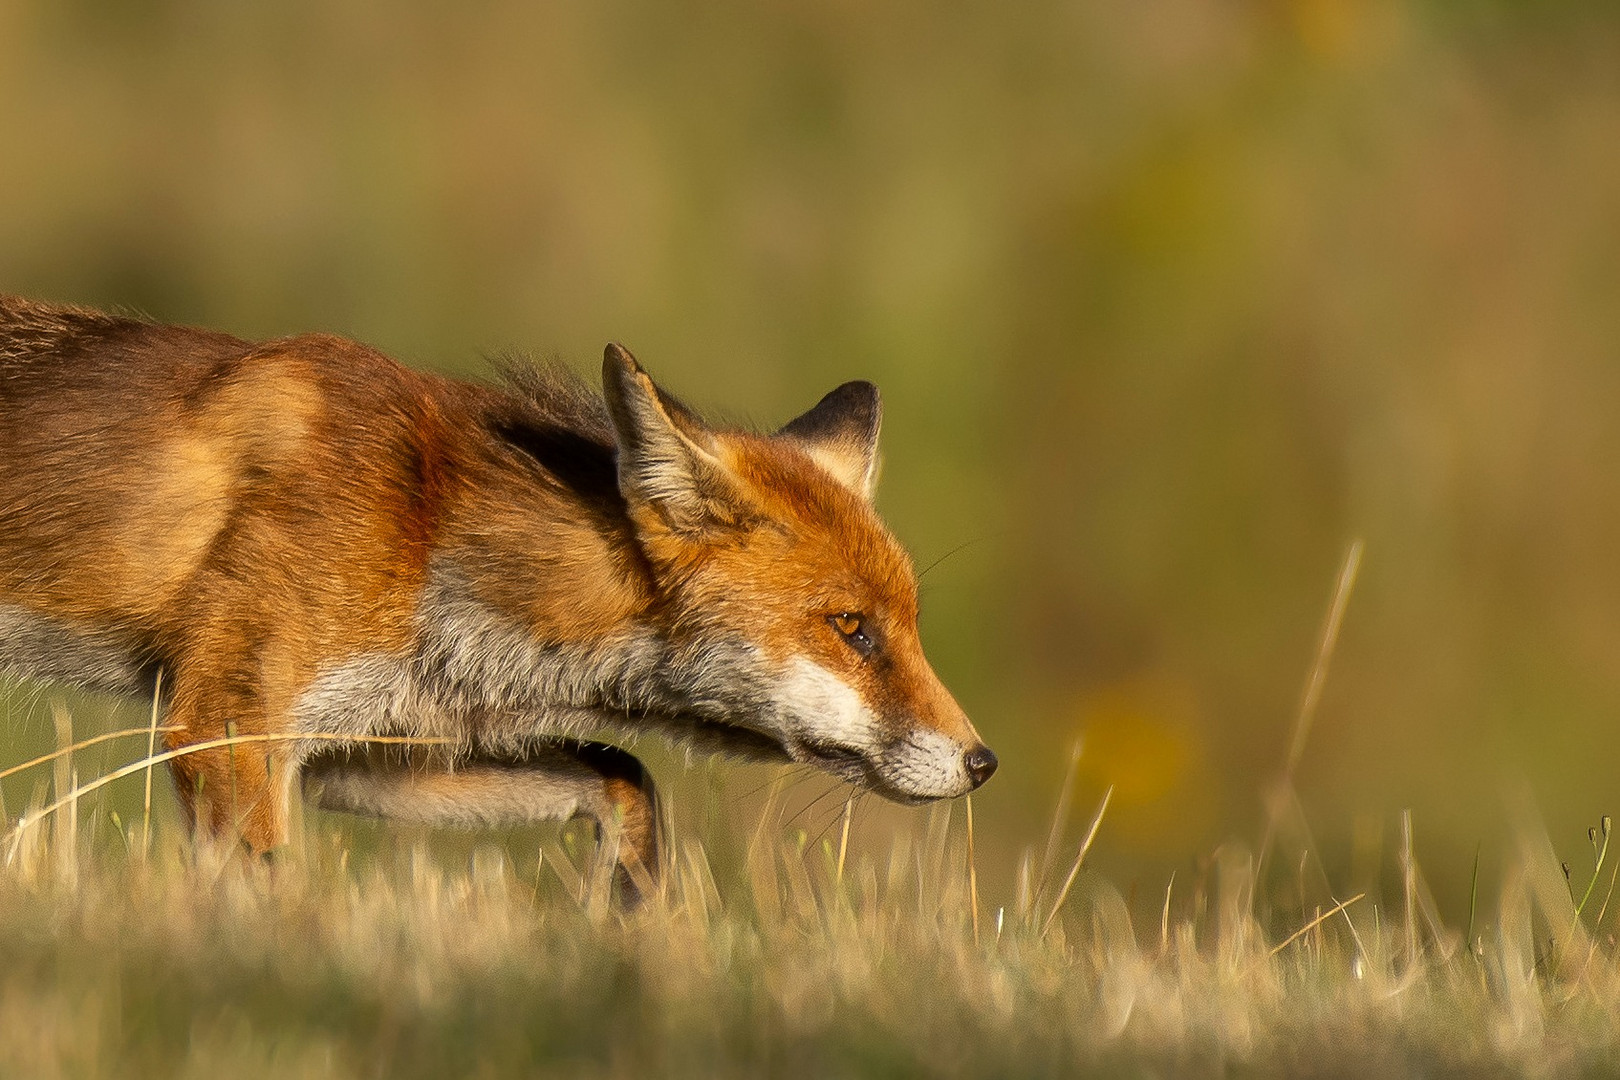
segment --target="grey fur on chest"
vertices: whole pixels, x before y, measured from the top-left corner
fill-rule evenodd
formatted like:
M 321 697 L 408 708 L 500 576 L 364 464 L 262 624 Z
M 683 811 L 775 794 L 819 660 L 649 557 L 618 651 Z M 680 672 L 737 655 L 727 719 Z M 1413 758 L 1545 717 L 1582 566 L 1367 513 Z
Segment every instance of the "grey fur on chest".
M 410 655 L 370 654 L 354 658 L 318 676 L 296 701 L 294 721 L 298 730 L 339 734 L 398 734 L 451 738 L 468 750 L 518 755 L 549 739 L 582 737 L 605 731 L 631 737 L 652 733 L 691 743 L 696 748 L 762 759 L 781 759 L 780 745 L 770 734 L 772 712 L 767 683 L 757 652 L 743 643 L 728 641 L 672 643 L 647 627 L 632 626 L 613 638 L 583 643 L 550 643 L 537 639 L 528 628 L 457 589 L 441 585 L 425 593 L 416 618 L 417 641 Z
M 456 668 L 443 666 L 431 654 L 397 655 L 374 653 L 353 658 L 319 675 L 299 696 L 293 709 L 295 729 L 315 733 L 451 738 L 462 749 L 516 753 L 540 740 L 580 736 L 598 726 L 598 711 L 572 696 L 548 693 L 563 685 L 574 689 L 582 677 L 568 656 L 528 654 L 533 664 L 527 686 L 515 679 L 511 656 L 501 656 L 500 679 L 487 684 L 455 676 Z

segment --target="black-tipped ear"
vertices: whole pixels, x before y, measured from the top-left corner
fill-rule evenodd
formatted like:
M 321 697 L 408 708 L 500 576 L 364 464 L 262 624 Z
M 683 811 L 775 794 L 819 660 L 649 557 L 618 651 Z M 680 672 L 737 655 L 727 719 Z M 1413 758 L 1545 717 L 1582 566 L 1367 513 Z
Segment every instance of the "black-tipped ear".
M 692 532 L 739 521 L 739 501 L 728 468 L 715 456 L 712 436 L 690 412 L 664 395 L 627 350 L 613 342 L 605 348 L 602 380 L 605 400 L 618 437 L 617 470 L 620 492 L 631 505 L 651 506 L 675 531 Z
M 833 390 L 812 408 L 783 427 L 777 434 L 801 443 L 813 459 L 843 484 L 864 497 L 870 498 L 874 487 L 878 458 L 877 444 L 881 419 L 881 400 L 877 387 L 869 382 L 853 380 Z

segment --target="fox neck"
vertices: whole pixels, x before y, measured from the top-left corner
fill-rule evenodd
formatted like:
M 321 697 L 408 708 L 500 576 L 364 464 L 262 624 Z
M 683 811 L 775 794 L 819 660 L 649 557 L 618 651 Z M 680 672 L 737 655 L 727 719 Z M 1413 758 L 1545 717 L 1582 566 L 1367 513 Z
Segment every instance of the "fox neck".
M 619 615 L 609 633 L 589 636 L 562 634 L 557 627 L 537 626 L 521 612 L 509 610 L 482 594 L 470 576 L 452 560 L 440 559 L 434 565 L 416 613 L 419 643 L 414 662 L 417 677 L 436 700 L 455 712 L 527 713 L 539 710 L 645 710 L 657 704 L 657 674 L 666 663 L 667 645 L 640 611 Z
M 447 559 L 434 566 L 417 613 L 419 644 L 412 665 L 412 682 L 450 716 L 476 718 L 476 738 L 485 745 L 506 746 L 545 737 L 608 728 L 635 735 L 653 729 L 702 742 L 736 742 L 736 749 L 751 756 L 776 756 L 779 742 L 762 733 L 754 740 L 736 721 L 767 716 L 770 698 L 751 647 L 742 642 L 685 642 L 672 635 L 650 604 L 629 612 L 615 612 L 608 632 L 581 639 L 564 638 L 482 598 L 466 572 Z

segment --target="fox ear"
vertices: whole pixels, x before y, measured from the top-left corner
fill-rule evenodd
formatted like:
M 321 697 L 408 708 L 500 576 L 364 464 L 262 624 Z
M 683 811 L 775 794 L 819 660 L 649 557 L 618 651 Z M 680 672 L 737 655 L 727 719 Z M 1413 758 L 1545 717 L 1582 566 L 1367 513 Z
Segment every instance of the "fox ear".
M 877 443 L 881 419 L 881 399 L 876 386 L 866 381 L 851 381 L 840 386 L 824 396 L 818 404 L 780 429 L 777 435 L 799 442 L 815 461 L 829 472 L 842 484 L 869 500 L 872 496 L 878 463 Z
M 737 524 L 743 516 L 737 486 L 725 464 L 716 455 L 713 437 L 699 419 L 674 400 L 665 396 L 627 350 L 613 342 L 604 349 L 603 394 L 618 437 L 617 472 L 620 491 L 631 506 L 651 506 L 676 532 L 700 532 L 714 526 Z

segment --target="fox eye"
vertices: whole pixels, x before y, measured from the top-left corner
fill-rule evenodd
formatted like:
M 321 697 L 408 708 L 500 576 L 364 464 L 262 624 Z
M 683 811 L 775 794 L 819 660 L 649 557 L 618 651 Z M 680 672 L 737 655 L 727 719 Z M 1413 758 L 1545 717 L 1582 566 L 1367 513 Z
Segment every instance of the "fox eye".
M 856 612 L 843 612 L 829 616 L 829 622 L 833 627 L 846 641 L 853 648 L 863 657 L 871 655 L 875 647 L 875 643 L 864 627 L 864 616 Z

